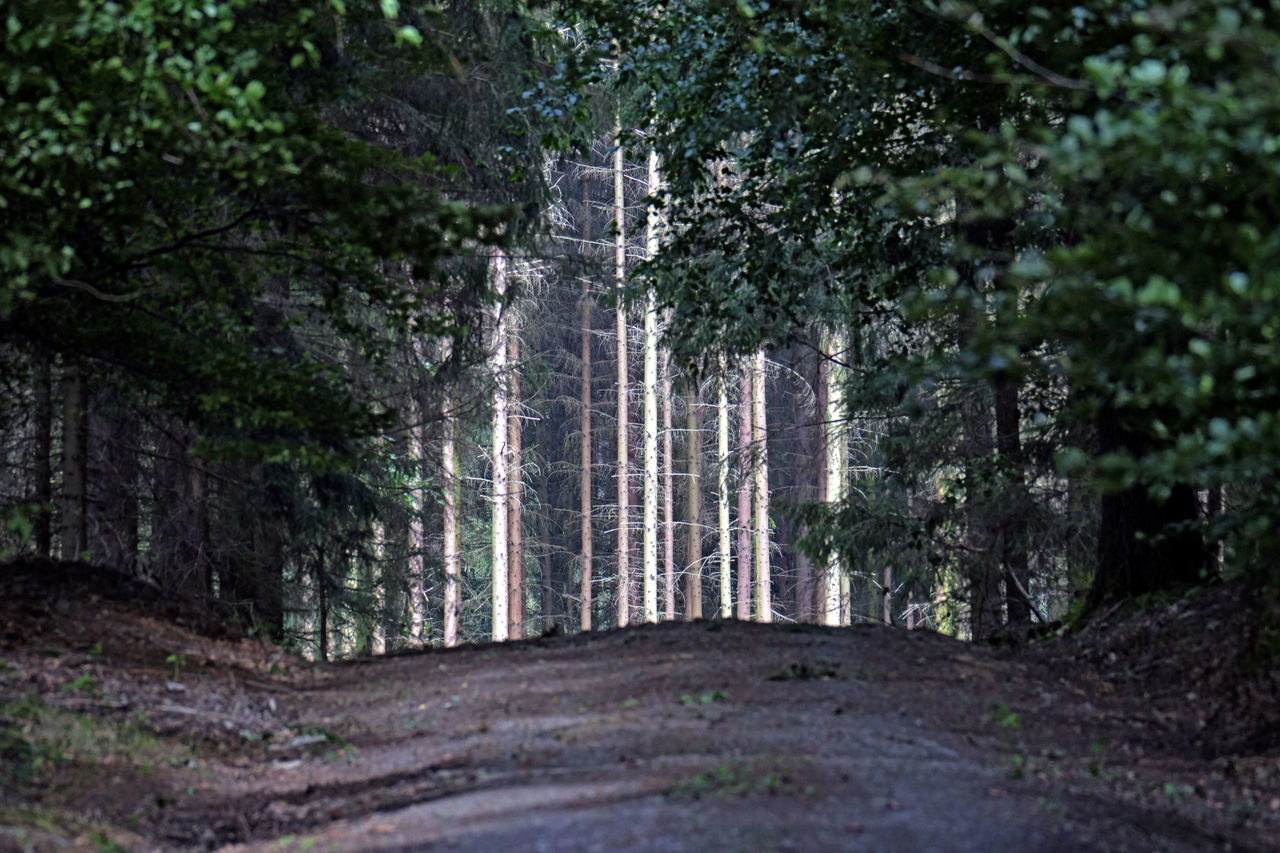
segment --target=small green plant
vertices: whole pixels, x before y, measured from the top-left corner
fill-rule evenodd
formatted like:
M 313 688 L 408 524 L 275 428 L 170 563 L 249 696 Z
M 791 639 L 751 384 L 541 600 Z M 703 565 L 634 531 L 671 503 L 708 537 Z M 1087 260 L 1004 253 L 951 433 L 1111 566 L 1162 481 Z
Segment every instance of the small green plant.
M 72 681 L 62 685 L 61 690 L 70 692 L 75 691 L 82 692 L 88 695 L 96 695 L 101 682 L 85 672 Z
M 639 699 L 632 697 L 630 697 L 619 703 L 619 707 L 626 709 L 633 708 L 640 704 Z
M 685 706 L 692 707 L 728 701 L 731 697 L 728 692 L 720 690 L 710 690 L 697 695 L 685 694 L 680 697 L 680 703 Z
M 172 653 L 166 657 L 165 662 L 173 667 L 173 680 L 177 681 L 180 675 L 181 669 L 186 666 L 187 660 L 184 654 L 180 653 Z
M 675 783 L 667 788 L 666 797 L 676 799 L 728 798 L 764 796 L 808 796 L 813 794 L 812 786 L 800 787 L 795 785 L 787 774 L 779 770 L 761 772 L 749 764 L 734 762 L 720 765 L 710 770 L 698 774 L 688 781 Z
M 1010 766 L 1009 775 L 1011 779 L 1017 780 L 1021 780 L 1025 778 L 1028 772 L 1030 763 L 1026 755 L 1020 754 L 1015 754 L 1010 756 L 1009 762 Z
M 997 724 L 1008 728 L 1017 729 L 1021 727 L 1022 719 L 1022 715 L 1011 710 L 1007 704 L 1000 702 L 997 703 L 993 712 L 993 719 Z

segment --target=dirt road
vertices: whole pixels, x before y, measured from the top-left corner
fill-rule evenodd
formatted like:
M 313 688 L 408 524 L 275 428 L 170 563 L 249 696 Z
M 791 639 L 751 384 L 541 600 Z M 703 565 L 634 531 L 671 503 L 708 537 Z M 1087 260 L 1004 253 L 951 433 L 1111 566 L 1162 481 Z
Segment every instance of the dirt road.
M 10 580 L 0 615 L 0 850 L 499 851 L 1175 851 L 1280 849 L 1280 759 L 1265 752 L 1205 758 L 1191 749 L 1210 716 L 1171 681 L 1158 693 L 1151 666 L 1188 653 L 1157 648 L 1144 661 L 1115 663 L 1116 673 L 1078 662 L 1079 653 L 1021 653 L 971 646 L 935 634 L 874 626 L 844 629 L 723 622 L 676 623 L 358 661 L 317 669 L 260 642 L 225 635 L 128 595 L 110 600 L 50 581 L 47 573 Z M 1169 610 L 1170 636 L 1187 638 L 1185 610 Z M 1153 642 L 1163 630 L 1144 623 L 1135 634 Z
M 799 851 L 1203 850 L 1226 845 L 1186 822 L 1109 799 L 1105 784 L 1084 785 L 1083 764 L 1107 772 L 1099 733 L 1060 725 L 1043 709 L 1082 700 L 1067 684 L 1053 685 L 1045 674 L 935 635 L 871 627 L 849 630 L 706 623 L 671 625 L 402 658 L 341 668 L 321 687 L 277 696 L 281 716 L 328 738 L 322 746 L 289 750 L 216 786 L 230 796 L 202 796 L 163 821 L 172 843 L 189 843 L 212 826 L 220 840 L 241 831 L 255 839 L 235 850 L 312 850 Z

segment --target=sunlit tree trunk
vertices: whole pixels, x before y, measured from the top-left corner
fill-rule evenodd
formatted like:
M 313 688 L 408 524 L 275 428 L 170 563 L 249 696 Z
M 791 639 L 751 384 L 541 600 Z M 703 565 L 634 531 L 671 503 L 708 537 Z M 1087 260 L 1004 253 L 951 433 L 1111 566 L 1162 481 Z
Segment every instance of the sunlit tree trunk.
M 492 308 L 492 339 L 490 343 L 489 366 L 494 388 L 492 406 L 492 507 L 491 530 L 492 596 L 491 631 L 492 641 L 499 642 L 507 640 L 509 635 L 509 541 L 509 488 L 508 479 L 510 471 L 507 324 L 504 305 L 508 271 L 508 260 L 503 250 L 495 249 L 491 261 L 491 272 L 494 292 L 497 298 Z
M 386 530 L 383 522 L 379 521 L 373 524 L 373 562 L 368 572 L 368 581 L 373 593 L 373 611 L 370 617 L 369 632 L 369 651 L 376 656 L 386 654 L 386 619 L 387 601 L 385 577 Z
M 835 507 L 845 501 L 847 434 L 845 428 L 844 393 L 844 379 L 839 360 L 843 358 L 843 336 L 839 333 L 832 333 L 828 337 L 824 362 L 823 379 L 825 402 L 825 500 Z M 842 615 L 847 606 L 845 602 L 844 567 L 838 553 L 833 553 L 823 571 L 822 591 L 822 624 L 837 625 L 842 623 Z
M 618 525 L 617 536 L 617 626 L 624 627 L 630 623 L 630 556 L 629 407 L 629 380 L 627 326 L 624 298 L 626 251 L 625 222 L 624 157 L 621 142 L 621 128 L 619 124 L 615 133 L 617 143 L 614 152 L 615 266 L 617 365 L 617 452 Z
M 446 648 L 457 645 L 461 602 L 461 557 L 458 514 L 459 482 L 457 467 L 457 428 L 456 399 L 452 387 L 446 386 L 442 403 L 442 449 L 443 525 L 443 553 L 445 573 L 443 616 L 443 637 Z M 447 362 L 452 356 L 452 340 L 442 342 L 442 361 Z
M 656 622 L 658 618 L 657 591 L 658 565 L 659 467 L 658 448 L 658 399 L 660 392 L 657 374 L 658 348 L 656 295 L 651 289 L 648 294 L 645 316 L 644 365 L 644 442 L 643 517 L 643 619 L 647 622 Z
M 644 439 L 643 606 L 643 617 L 646 622 L 656 622 L 658 618 L 658 511 L 659 507 L 658 402 L 660 391 L 658 375 L 659 345 L 659 322 L 656 293 L 651 287 L 647 293 L 644 327 Z M 658 248 L 658 211 L 650 202 L 646 226 L 646 255 L 651 258 L 656 255 Z M 658 190 L 658 163 L 656 151 L 650 146 L 648 161 L 648 191 L 652 197 Z
M 756 598 L 757 620 L 761 622 L 772 622 L 769 520 L 769 494 L 765 384 L 766 372 L 766 353 L 761 347 L 755 354 L 752 373 L 753 392 L 752 397 L 753 457 L 755 516 L 754 538 L 756 577 Z
M 60 530 L 61 559 L 69 561 L 79 561 L 88 547 L 86 503 L 88 474 L 88 409 L 83 371 L 79 366 L 71 365 L 63 373 L 62 492 Z
M 725 619 L 731 618 L 733 600 L 731 574 L 731 530 L 729 484 L 729 405 L 727 383 L 727 367 L 725 355 L 721 354 L 718 359 L 717 384 L 717 434 L 718 536 L 720 596 L 720 616 Z
M 739 469 L 737 519 L 737 619 L 744 621 L 751 619 L 752 593 L 752 498 L 753 478 L 752 455 L 752 410 L 751 373 L 747 362 L 744 358 L 740 363 L 738 418 L 738 465 Z
M 674 501 L 672 388 L 670 356 L 668 352 L 663 358 L 662 381 L 662 402 L 663 412 L 662 451 L 663 501 L 664 513 L 663 524 L 664 546 L 664 618 L 672 621 L 675 617 L 675 579 L 674 562 L 675 534 Z
M 408 554 L 409 608 L 409 642 L 412 647 L 421 648 L 426 642 L 425 562 L 426 546 L 425 521 L 425 505 L 423 483 L 425 476 L 425 416 L 416 389 L 410 389 L 408 411 L 409 419 L 406 452 L 414 473 L 413 483 L 409 493 Z M 417 366 L 426 362 L 426 355 L 423 343 L 416 339 L 412 346 Z
M 690 620 L 703 618 L 702 581 L 701 525 L 702 494 L 701 429 L 699 409 L 699 395 L 696 387 L 687 394 L 686 418 L 688 487 L 686 569 L 686 618 Z
M 508 425 L 509 429 L 508 524 L 509 559 L 508 564 L 508 615 L 509 637 L 513 639 L 525 638 L 525 574 L 524 570 L 523 471 L 522 419 L 519 414 L 521 404 L 519 354 L 519 338 L 517 333 L 508 329 L 508 362 L 507 366 L 509 405 Z
M 582 283 L 580 337 L 581 358 L 580 415 L 581 446 L 580 451 L 580 626 L 583 631 L 591 631 L 593 602 L 592 581 L 593 567 L 592 428 L 591 412 L 592 354 L 591 340 L 592 330 L 592 309 L 590 295 L 590 280 L 584 276 Z M 592 216 L 589 177 L 584 174 L 582 180 L 583 245 L 589 245 L 592 238 Z

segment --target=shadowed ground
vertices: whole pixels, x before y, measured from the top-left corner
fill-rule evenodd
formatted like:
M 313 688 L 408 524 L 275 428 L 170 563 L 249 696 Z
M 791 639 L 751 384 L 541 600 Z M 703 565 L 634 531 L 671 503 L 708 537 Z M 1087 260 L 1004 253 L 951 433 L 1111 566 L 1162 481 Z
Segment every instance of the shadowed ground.
M 871 626 L 843 629 L 713 622 L 679 623 L 354 662 L 317 672 L 253 640 L 208 640 L 158 617 L 145 605 L 95 600 L 81 619 L 62 619 L 56 594 L 44 610 L 30 606 L 22 640 L 4 635 L 7 671 L 0 680 L 9 741 L 64 750 L 60 761 L 24 764 L 9 748 L 0 849 L 102 849 L 104 840 L 130 849 L 687 851 L 700 850 L 1268 850 L 1280 839 L 1280 761 L 1267 756 L 1187 757 L 1188 743 L 1162 723 L 1154 702 L 1063 658 L 972 647 L 937 635 Z M 58 729 L 85 725 L 94 744 L 47 746 Z

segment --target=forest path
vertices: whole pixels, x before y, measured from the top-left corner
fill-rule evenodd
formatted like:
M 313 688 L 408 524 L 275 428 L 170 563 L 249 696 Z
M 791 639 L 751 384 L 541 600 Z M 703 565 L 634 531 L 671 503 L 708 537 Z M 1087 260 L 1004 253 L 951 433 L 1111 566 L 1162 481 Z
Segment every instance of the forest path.
M 296 729 L 323 732 L 330 740 L 318 754 L 251 766 L 196 801 L 179 805 L 164 820 L 173 841 L 221 823 L 254 839 L 234 850 L 386 851 L 419 849 L 603 851 L 926 850 L 1202 850 L 1217 846 L 1215 839 L 1140 805 L 1116 803 L 1083 768 L 1106 764 L 1096 726 L 1106 722 L 1081 687 L 1019 662 L 933 634 L 869 626 L 846 630 L 715 622 L 657 626 L 360 662 L 339 667 L 323 685 L 279 697 L 279 711 Z
M 1230 592 L 1142 613 L 1114 628 L 1022 653 L 965 644 L 933 633 L 867 625 L 846 629 L 722 622 L 675 623 L 418 653 L 317 668 L 126 580 L 77 565 L 30 564 L 0 574 L 0 851 L 134 850 L 367 851 L 450 849 L 481 851 L 1016 851 L 1280 850 L 1280 754 L 1266 746 L 1200 757 L 1204 733 L 1270 731 L 1277 674 L 1234 685 L 1256 699 L 1244 715 L 1205 702 L 1216 669 L 1214 649 L 1230 648 Z

